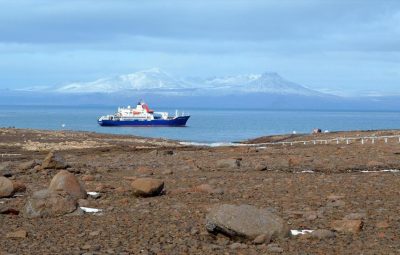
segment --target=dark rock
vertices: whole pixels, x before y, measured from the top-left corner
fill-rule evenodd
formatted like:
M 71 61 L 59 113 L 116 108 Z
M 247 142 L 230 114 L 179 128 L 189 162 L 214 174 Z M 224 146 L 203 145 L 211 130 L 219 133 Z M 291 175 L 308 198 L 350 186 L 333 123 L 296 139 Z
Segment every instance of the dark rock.
M 134 195 L 138 196 L 147 197 L 160 195 L 162 193 L 164 186 L 164 182 L 161 180 L 149 178 L 139 178 L 134 181 L 131 184 L 133 191 Z
M 18 210 L 4 206 L 2 207 L 0 207 L 0 214 L 11 215 L 19 215 L 19 210 Z
M 52 217 L 61 216 L 70 213 L 74 212 L 77 208 L 77 201 L 74 197 L 69 194 L 65 192 L 56 192 L 45 189 L 40 191 L 35 192 L 28 200 L 25 206 L 24 211 L 25 216 L 29 218 L 42 217 Z
M 221 233 L 230 237 L 242 239 L 253 240 L 261 235 L 266 235 L 267 238 L 274 239 L 281 238 L 289 236 L 289 228 L 283 220 L 266 209 L 261 209 L 248 205 L 239 205 L 241 206 L 223 204 L 225 205 L 218 205 L 211 209 L 210 213 L 206 217 L 206 227 L 209 232 L 216 233 Z
M 0 177 L 0 198 L 5 197 L 9 197 L 13 195 L 15 193 L 13 183 L 12 181 L 4 177 Z
M 71 173 L 67 171 L 63 170 L 62 170 L 54 176 L 50 183 L 49 188 L 50 191 L 64 191 L 68 193 L 72 196 L 78 199 L 82 198 L 83 199 L 87 198 L 87 193 L 84 187 L 83 186 L 75 176 Z
M 45 169 L 65 169 L 69 167 L 68 165 L 60 155 L 53 153 L 55 152 L 50 152 L 43 161 L 42 164 L 42 168 Z

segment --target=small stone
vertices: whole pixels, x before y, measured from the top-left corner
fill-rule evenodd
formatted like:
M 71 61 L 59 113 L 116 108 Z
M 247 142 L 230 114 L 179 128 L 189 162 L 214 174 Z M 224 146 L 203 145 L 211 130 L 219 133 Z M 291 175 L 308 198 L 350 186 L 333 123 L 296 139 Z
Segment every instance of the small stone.
M 169 169 L 166 170 L 161 173 L 164 175 L 172 175 L 173 173 L 173 171 Z
M 240 167 L 241 165 L 241 159 L 231 158 L 227 159 L 221 159 L 216 162 L 217 167 L 220 168 L 228 168 L 235 169 Z
M 163 190 L 164 186 L 164 182 L 161 180 L 149 178 L 139 178 L 132 182 L 131 187 L 132 185 L 134 195 L 137 196 L 147 197 L 160 195 Z
M 11 196 L 15 193 L 13 183 L 12 181 L 5 177 L 0 177 L 0 198 L 6 197 L 10 197 Z
M 270 237 L 265 234 L 264 234 L 257 236 L 253 241 L 254 244 L 259 245 L 267 243 L 271 242 L 270 241 Z
M 366 218 L 366 213 L 351 213 L 347 215 L 343 218 L 346 220 L 362 220 Z
M 328 196 L 327 199 L 333 201 L 339 200 L 344 198 L 346 196 L 340 195 L 332 194 Z
M 79 207 L 89 207 L 90 203 L 88 200 L 84 199 L 79 199 L 78 202 Z
M 264 171 L 268 170 L 268 168 L 266 164 L 267 163 L 257 163 L 254 168 L 256 171 Z
M 66 164 L 63 158 L 59 155 L 54 153 L 55 152 L 50 152 L 43 161 L 42 164 L 42 168 L 45 169 L 65 169 L 69 167 L 68 164 Z
M 268 252 L 273 253 L 283 253 L 284 251 L 283 249 L 275 244 L 270 245 L 272 244 L 268 245 L 267 248 Z
M 89 233 L 89 236 L 96 236 L 100 235 L 101 231 L 93 231 Z
M 200 185 L 195 187 L 194 190 L 196 192 L 200 192 L 212 194 L 222 194 L 225 192 L 220 188 L 216 188 L 218 189 L 213 188 L 211 185 L 207 184 L 202 184 Z
M 22 239 L 27 237 L 27 231 L 23 230 L 18 230 L 14 232 L 7 233 L 6 237 L 12 239 Z
M 318 213 L 314 211 L 308 211 L 304 213 L 304 217 L 308 220 L 312 221 L 317 219 L 318 217 Z
M 237 243 L 234 243 L 229 246 L 230 248 L 230 249 L 234 250 L 239 249 L 243 249 L 247 248 L 247 245 L 245 244 L 240 243 L 236 242 Z
M 12 181 L 13 185 L 14 192 L 16 193 L 20 192 L 24 192 L 26 191 L 26 187 L 25 184 L 20 181 Z
M 332 230 L 333 228 L 335 231 L 342 232 L 353 233 L 355 234 L 360 232 L 363 226 L 363 222 L 360 220 L 336 220 L 331 223 Z
M 83 180 L 81 181 L 94 181 L 95 179 L 96 178 L 92 175 L 83 175 L 81 179 Z
M 32 161 L 25 162 L 18 165 L 18 168 L 20 171 L 24 171 L 29 170 L 34 168 L 35 166 L 40 165 L 40 161 L 36 160 L 30 160 Z
M 329 230 L 323 229 L 319 229 L 314 231 L 309 234 L 307 234 L 314 238 L 319 239 L 326 239 L 333 238 L 335 237 L 335 233 Z
M 376 222 L 376 227 L 380 229 L 385 229 L 390 227 L 389 223 L 386 221 L 381 221 L 377 223 Z
M 93 247 L 89 244 L 85 244 L 84 247 L 83 245 L 81 249 L 84 250 L 89 250 Z
M 340 200 L 334 200 L 336 201 L 332 201 L 328 202 L 327 206 L 333 208 L 341 208 L 345 207 L 346 203 L 344 201 Z
M 195 228 L 191 229 L 190 235 L 191 233 L 191 235 L 195 235 L 199 234 L 199 230 Z
M 138 174 L 142 176 L 149 176 L 154 174 L 154 170 L 149 168 L 150 167 L 143 166 L 138 167 L 135 171 Z

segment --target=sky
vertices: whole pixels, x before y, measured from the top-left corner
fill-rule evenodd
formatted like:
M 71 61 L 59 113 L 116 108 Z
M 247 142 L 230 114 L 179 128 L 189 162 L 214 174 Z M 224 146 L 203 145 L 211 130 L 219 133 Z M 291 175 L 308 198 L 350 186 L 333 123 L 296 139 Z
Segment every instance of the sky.
M 203 0 L 199 1 L 167 0 L 154 1 L 102 0 L 0 0 L 0 88 L 20 88 L 36 86 L 54 86 L 80 81 L 89 81 L 108 76 L 131 73 L 139 70 L 157 67 L 177 76 L 205 77 L 267 72 L 277 72 L 285 78 L 311 88 L 345 94 L 369 93 L 400 94 L 400 1 L 392 0 L 279 0 L 275 1 L 243 0 Z

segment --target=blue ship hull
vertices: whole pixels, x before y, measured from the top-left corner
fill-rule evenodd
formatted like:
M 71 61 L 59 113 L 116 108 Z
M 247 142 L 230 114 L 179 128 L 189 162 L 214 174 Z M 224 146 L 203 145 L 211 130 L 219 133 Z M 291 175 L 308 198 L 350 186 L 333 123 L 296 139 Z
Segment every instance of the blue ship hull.
M 143 120 L 120 120 L 116 119 L 112 120 L 99 120 L 98 123 L 101 126 L 169 126 L 176 127 L 185 126 L 190 116 L 180 116 L 182 117 L 178 117 L 170 119 L 165 119 Z

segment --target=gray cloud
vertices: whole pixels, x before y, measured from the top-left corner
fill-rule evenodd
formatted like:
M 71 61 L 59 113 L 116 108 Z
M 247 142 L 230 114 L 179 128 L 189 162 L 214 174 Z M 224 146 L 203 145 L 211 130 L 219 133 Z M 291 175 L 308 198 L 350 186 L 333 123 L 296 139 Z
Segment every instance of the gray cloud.
M 315 86 L 363 88 L 381 82 L 384 88 L 395 88 L 399 82 L 400 20 L 400 1 L 360 1 L 309 0 L 299 1 L 174 1 L 108 1 L 18 0 L 12 1 L 0 0 L 0 84 L 23 85 L 30 83 L 60 83 L 71 80 L 89 79 L 93 77 L 157 66 L 183 74 L 221 74 L 241 72 L 260 72 L 267 69 L 283 72 L 283 75 L 307 85 Z M 23 80 L 20 73 L 26 74 Z

